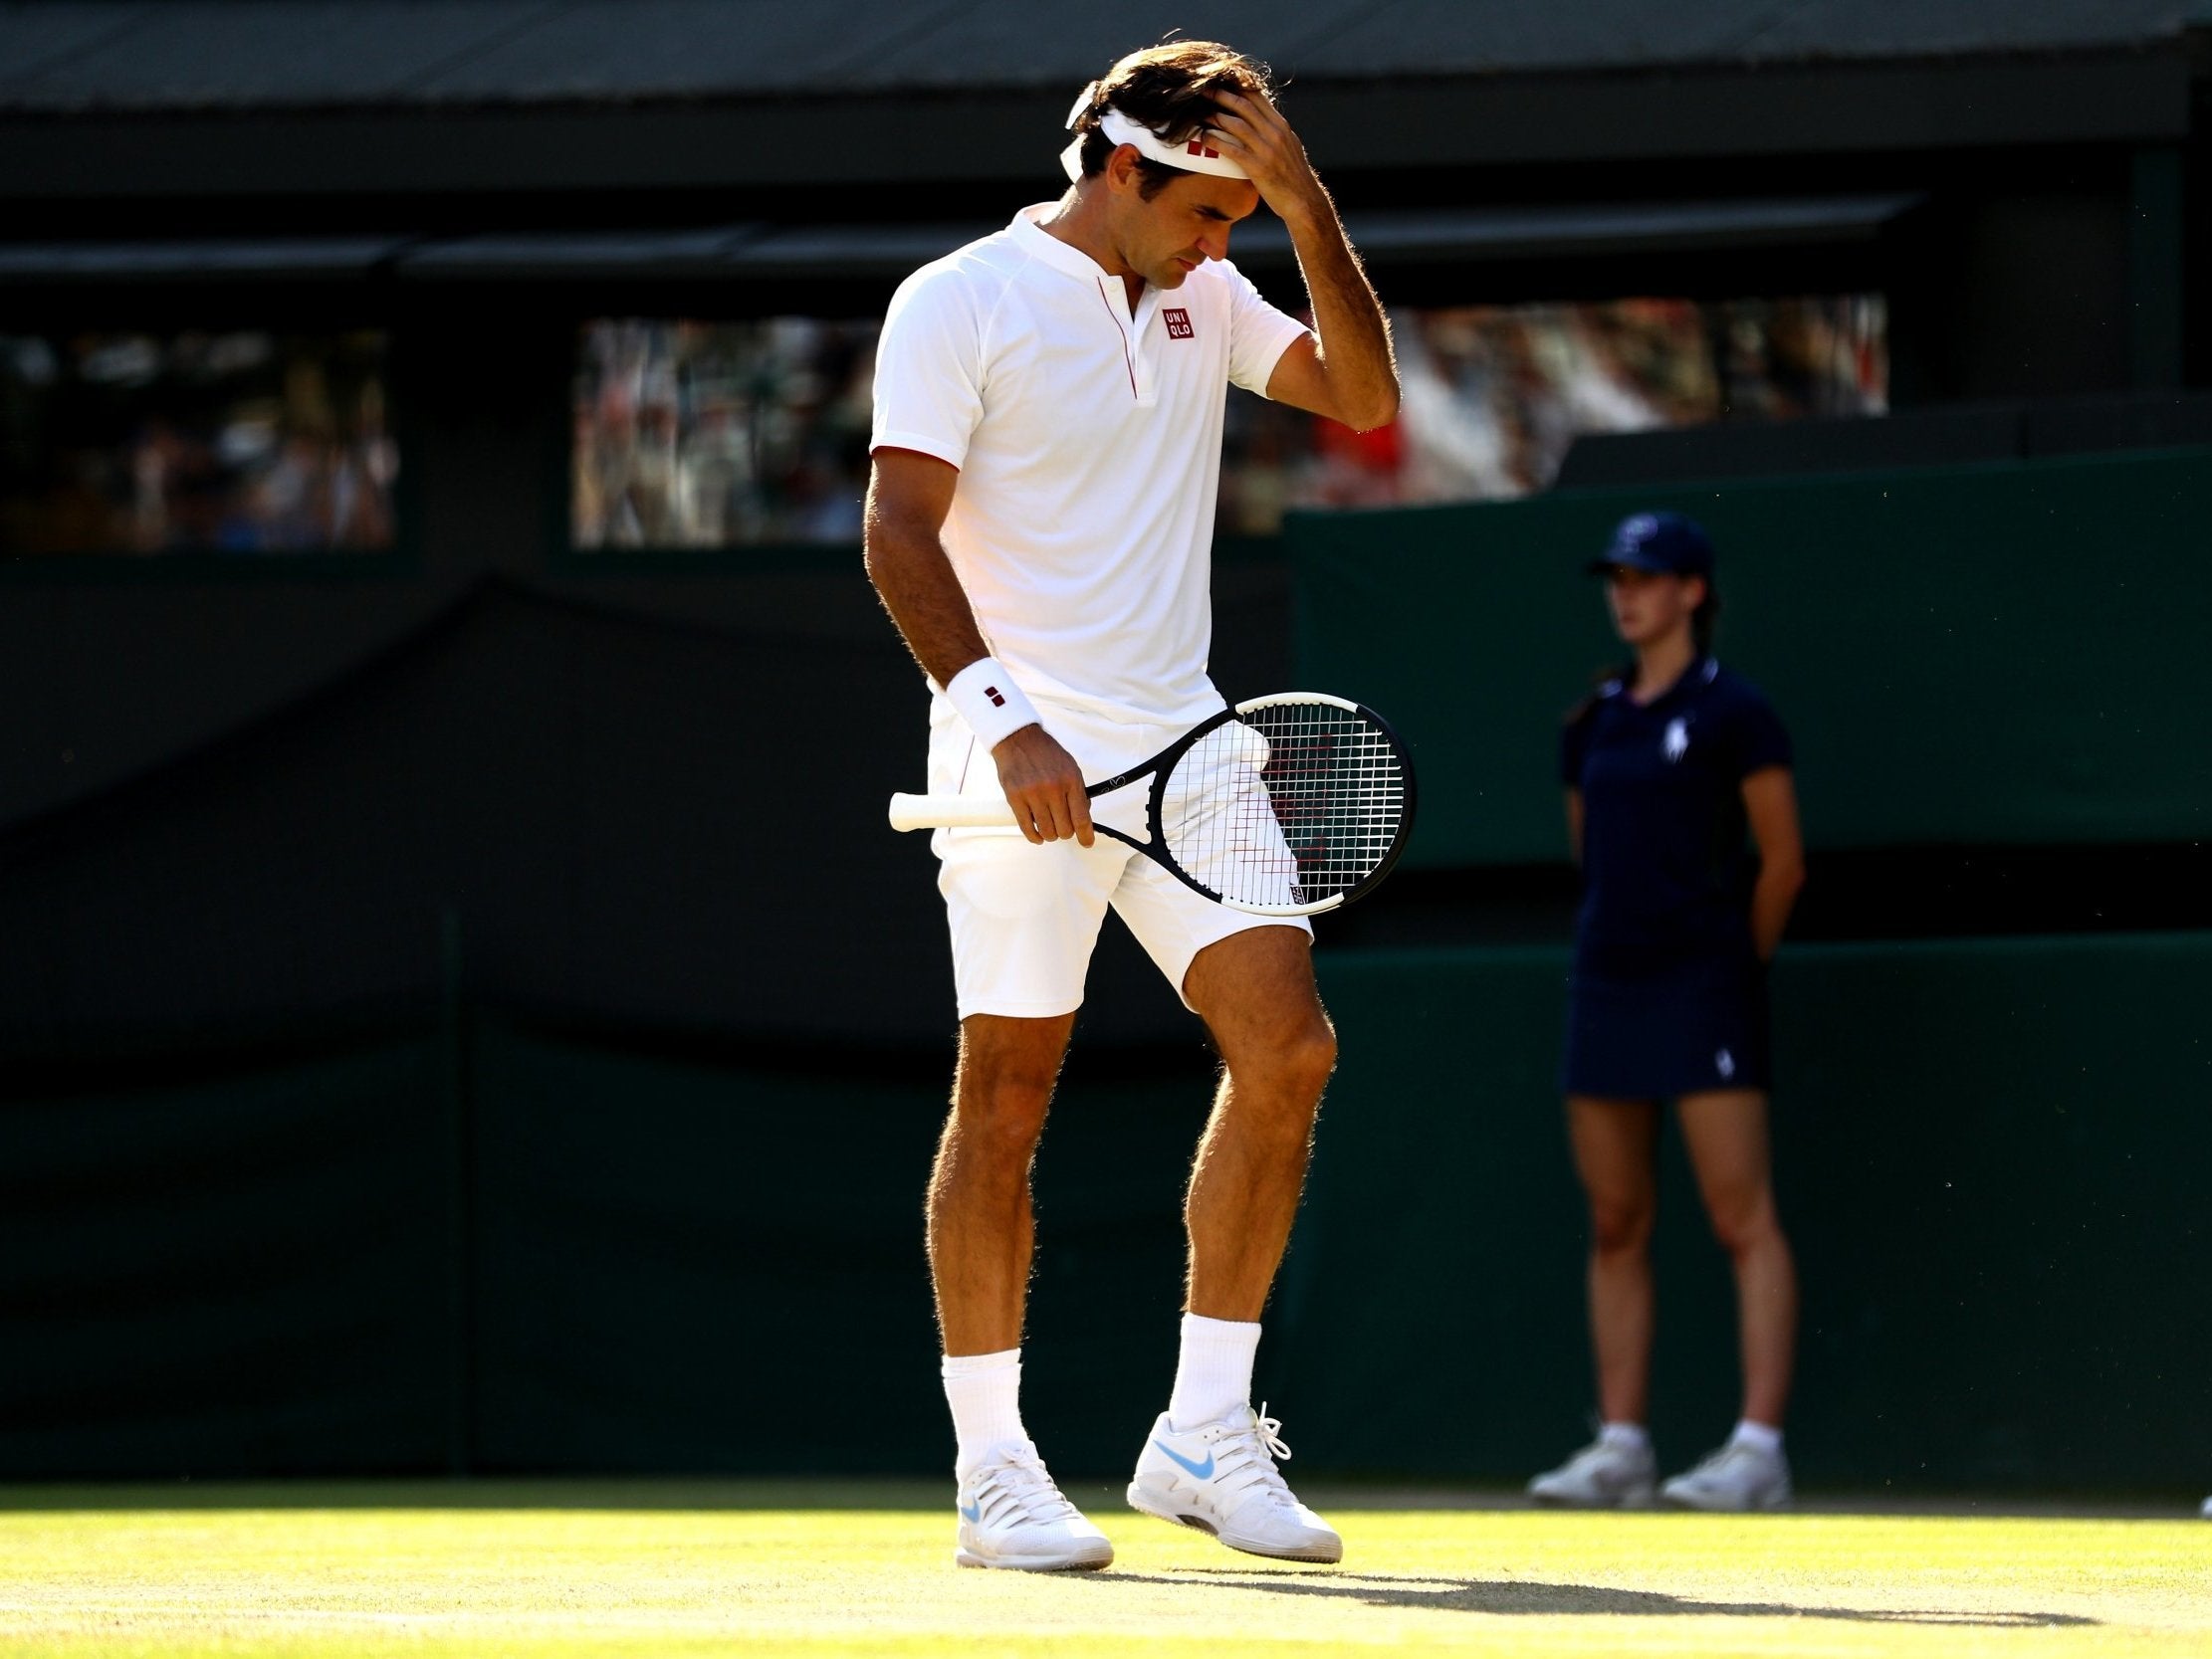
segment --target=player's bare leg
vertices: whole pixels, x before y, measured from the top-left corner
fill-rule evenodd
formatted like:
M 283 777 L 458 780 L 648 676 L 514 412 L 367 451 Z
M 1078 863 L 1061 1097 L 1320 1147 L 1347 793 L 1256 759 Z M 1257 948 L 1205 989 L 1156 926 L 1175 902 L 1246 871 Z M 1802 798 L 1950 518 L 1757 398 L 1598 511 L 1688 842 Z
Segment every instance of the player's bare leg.
M 1268 926 L 1240 932 L 1200 951 L 1185 976 L 1185 996 L 1206 1020 L 1224 1062 L 1223 1077 L 1197 1153 L 1186 1205 L 1190 1258 L 1187 1310 L 1175 1393 L 1148 1436 L 1127 1495 L 1132 1508 L 1205 1531 L 1234 1549 L 1276 1558 L 1334 1563 L 1343 1555 L 1342 1538 L 1292 1494 L 1274 1465 L 1289 1454 L 1274 1419 L 1253 1410 L 1248 1394 L 1259 1317 L 1288 1238 L 1305 1175 L 1318 1104 L 1336 1056 L 1335 1038 L 1314 986 L 1308 936 L 1300 930 Z
M 1779 1427 L 1785 1412 L 1793 1361 L 1799 1296 L 1792 1254 L 1780 1224 L 1772 1190 L 1767 1097 L 1758 1091 L 1725 1091 L 1684 1096 L 1677 1105 L 1683 1135 L 1713 1232 L 1733 1264 L 1739 1307 L 1739 1334 L 1744 1380 L 1743 1417 Z
M 1186 974 L 1185 995 L 1205 1020 L 1223 1061 L 1223 1075 L 1196 1156 L 1186 1204 L 1190 1254 L 1187 1309 L 1210 1319 L 1257 1322 L 1288 1239 L 1305 1176 L 1318 1105 L 1336 1056 L 1336 1038 L 1315 989 L 1308 935 L 1296 929 L 1263 926 L 1233 934 L 1200 951 Z
M 935 1162 L 927 1200 L 927 1243 L 945 1351 L 948 1355 L 991 1354 L 1019 1345 L 1033 1240 L 1030 1170 L 1052 1092 L 1076 1018 L 1073 1013 L 1047 1019 L 974 1014 L 964 1021 L 952 1104 Z
M 944 1343 L 946 1387 L 961 1445 L 956 1462 L 960 1524 L 955 1559 L 962 1566 L 1045 1570 L 1096 1569 L 1112 1562 L 1112 1546 L 1056 1487 L 1020 1422 L 1018 1350 L 1033 1235 L 1029 1180 L 1033 1157 L 1074 1015 L 1042 1019 L 977 1015 L 964 1022 L 953 1102 L 934 1168 L 927 1205 L 928 1247 Z
M 1601 1414 L 1606 1422 L 1643 1424 L 1647 1419 L 1651 1357 L 1655 1326 L 1655 1297 L 1650 1248 L 1657 1208 L 1656 1157 L 1659 1112 L 1653 1102 L 1570 1097 L 1566 1106 L 1574 1159 L 1590 1208 L 1591 1242 L 1587 1277 L 1590 1318 Z

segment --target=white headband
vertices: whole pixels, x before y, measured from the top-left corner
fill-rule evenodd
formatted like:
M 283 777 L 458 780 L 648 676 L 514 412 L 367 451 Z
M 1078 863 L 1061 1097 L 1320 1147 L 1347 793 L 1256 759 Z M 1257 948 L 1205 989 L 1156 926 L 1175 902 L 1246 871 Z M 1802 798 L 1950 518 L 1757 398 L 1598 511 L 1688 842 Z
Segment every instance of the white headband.
M 1211 146 L 1212 129 L 1204 129 L 1184 143 L 1168 143 L 1152 130 L 1109 104 L 1101 114 L 1099 128 L 1117 145 L 1132 144 L 1149 160 L 1177 169 L 1241 180 L 1249 178 L 1245 169 Z M 1066 145 L 1059 157 L 1070 181 L 1081 178 L 1081 136 Z M 1078 95 L 1065 124 L 1071 129 L 1089 107 L 1095 92 L 1095 82 Z

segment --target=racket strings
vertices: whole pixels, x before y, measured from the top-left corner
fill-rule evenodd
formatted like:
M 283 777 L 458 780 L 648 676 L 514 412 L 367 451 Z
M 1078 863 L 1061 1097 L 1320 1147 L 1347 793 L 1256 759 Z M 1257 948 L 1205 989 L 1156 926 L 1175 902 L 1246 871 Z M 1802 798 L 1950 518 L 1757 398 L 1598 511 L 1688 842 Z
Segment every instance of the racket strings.
M 1387 860 L 1404 826 L 1407 784 L 1404 758 L 1387 732 L 1364 714 L 1324 704 L 1290 703 L 1261 707 L 1207 733 L 1178 761 L 1163 791 L 1160 820 L 1171 855 L 1194 877 L 1225 898 L 1241 904 L 1310 905 L 1357 889 Z

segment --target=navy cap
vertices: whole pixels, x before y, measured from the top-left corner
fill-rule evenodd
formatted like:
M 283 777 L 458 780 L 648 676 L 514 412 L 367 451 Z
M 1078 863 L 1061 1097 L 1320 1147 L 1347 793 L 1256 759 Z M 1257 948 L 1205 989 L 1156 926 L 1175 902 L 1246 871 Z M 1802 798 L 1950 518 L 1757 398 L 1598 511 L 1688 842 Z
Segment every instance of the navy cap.
M 1714 565 L 1714 550 L 1704 531 L 1691 519 L 1671 512 L 1635 514 L 1618 524 L 1605 554 L 1587 564 L 1588 572 L 1601 575 L 1620 565 L 1650 572 L 1682 575 L 1709 575 Z

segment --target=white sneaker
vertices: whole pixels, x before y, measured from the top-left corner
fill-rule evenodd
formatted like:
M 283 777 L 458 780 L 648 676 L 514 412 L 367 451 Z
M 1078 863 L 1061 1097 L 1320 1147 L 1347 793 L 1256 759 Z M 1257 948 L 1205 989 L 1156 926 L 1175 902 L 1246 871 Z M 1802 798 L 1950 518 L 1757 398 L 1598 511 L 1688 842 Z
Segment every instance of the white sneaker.
M 1685 1473 L 1663 1483 L 1660 1496 L 1670 1505 L 1706 1511 L 1737 1512 L 1778 1509 L 1791 1502 L 1792 1490 L 1786 1457 L 1778 1450 L 1770 1452 L 1732 1440 Z
M 1265 1404 L 1256 1416 L 1248 1405 L 1237 1406 L 1226 1419 L 1178 1432 L 1164 1412 L 1157 1420 L 1126 1494 L 1132 1508 L 1157 1518 L 1205 1531 L 1232 1549 L 1269 1557 L 1332 1563 L 1342 1559 L 1341 1536 L 1294 1497 L 1275 1468 L 1275 1459 L 1289 1459 L 1291 1450 L 1279 1439 L 1280 1421 L 1265 1416 Z
M 1024 1440 L 1004 1442 L 993 1448 L 960 1484 L 957 1503 L 961 1519 L 955 1560 L 962 1567 L 993 1567 L 1039 1571 L 1100 1569 L 1114 1559 L 1110 1542 L 1061 1494 L 1044 1467 L 1033 1443 Z
M 1601 1438 L 1573 1454 L 1564 1464 L 1530 1479 L 1526 1491 L 1537 1503 L 1549 1506 L 1595 1509 L 1650 1507 L 1655 1497 L 1656 1463 L 1651 1445 L 1633 1446 L 1607 1442 Z
M 2200 1516 L 2206 1519 L 2212 1519 L 2212 1497 L 2208 1497 L 2204 1502 L 2200 1510 Z

